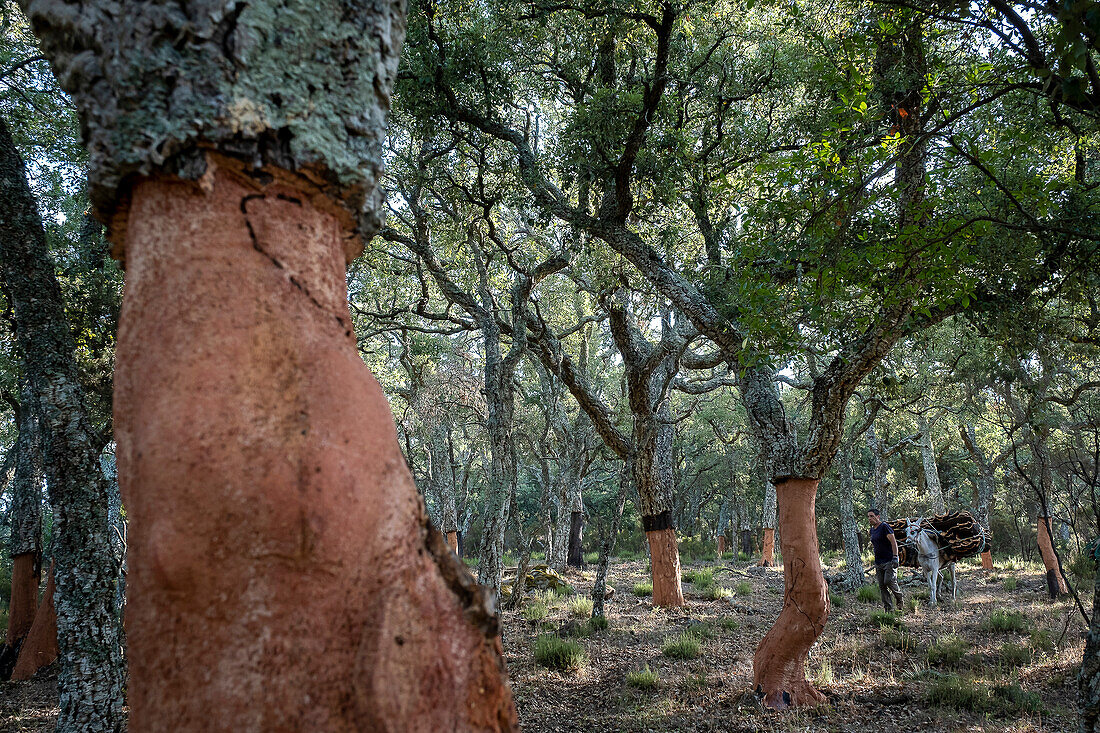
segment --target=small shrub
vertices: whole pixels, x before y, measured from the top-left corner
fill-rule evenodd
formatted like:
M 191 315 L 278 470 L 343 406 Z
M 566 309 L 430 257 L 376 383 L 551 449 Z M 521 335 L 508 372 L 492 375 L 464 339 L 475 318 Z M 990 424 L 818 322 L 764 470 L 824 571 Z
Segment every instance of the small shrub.
M 701 656 L 701 646 L 697 635 L 690 631 L 685 631 L 677 635 L 666 640 L 661 649 L 662 654 L 671 658 L 680 659 L 695 659 Z
M 906 631 L 890 626 L 880 626 L 880 634 L 883 644 L 889 647 L 903 651 L 910 651 L 916 648 L 916 642 L 912 634 Z
M 839 593 L 829 592 L 829 603 L 832 608 L 844 608 L 847 604 L 847 600 L 845 596 Z
M 583 554 L 583 559 L 586 564 L 594 564 L 598 562 L 599 558 L 599 553 L 594 551 L 592 552 L 588 552 Z
M 1013 591 L 1017 589 L 1018 585 L 1018 579 L 1015 577 L 1008 577 L 1004 579 L 1002 585 L 1005 591 Z
M 479 563 L 479 558 L 472 558 L 466 557 L 468 558 L 463 558 L 463 562 L 469 567 L 477 567 Z
M 731 560 L 735 559 L 735 553 L 732 551 L 728 551 L 721 554 L 721 560 Z
M 627 672 L 626 681 L 629 686 L 644 690 L 653 690 L 658 687 L 660 680 L 658 673 L 652 670 L 646 665 L 643 669 Z
M 1023 632 L 1026 627 L 1026 619 L 1024 615 L 1018 612 L 999 609 L 995 609 L 992 614 L 979 625 L 981 629 L 987 631 L 1001 633 L 1016 633 Z
M 921 601 L 915 597 L 911 597 L 905 600 L 905 607 L 906 611 L 910 613 L 914 613 L 919 609 L 921 605 Z
M 547 617 L 549 613 L 549 609 L 546 603 L 540 600 L 535 600 L 525 605 L 520 613 L 526 621 L 533 622 L 541 621 Z
M 501 560 L 503 565 L 506 566 L 517 565 L 516 560 L 512 552 L 510 550 L 503 553 Z
M 928 664 L 935 665 L 954 666 L 961 662 L 969 648 L 969 642 L 953 634 L 947 634 L 939 638 L 928 649 L 927 658 Z
M 857 591 L 857 598 L 859 602 L 866 603 L 878 603 L 882 601 L 879 589 L 876 585 L 864 585 Z
M 972 680 L 965 680 L 956 675 L 946 675 L 934 681 L 926 693 L 926 698 L 928 702 L 952 708 L 974 712 L 981 712 L 987 710 L 990 706 L 990 700 L 988 688 Z
M 652 583 L 643 581 L 644 582 L 634 583 L 632 591 L 634 595 L 640 597 L 651 596 L 653 591 Z
M 594 631 L 600 631 L 608 629 L 610 625 L 610 623 L 606 616 L 601 615 L 599 616 L 592 616 L 588 622 L 589 627 Z
M 690 674 L 681 680 L 679 686 L 681 690 L 690 692 L 703 689 L 707 686 L 706 677 L 702 674 Z
M 536 562 L 540 563 L 546 561 L 545 552 L 543 551 L 538 551 L 536 552 L 532 552 L 530 557 L 532 562 Z
M 742 581 L 737 584 L 734 589 L 738 596 L 744 596 L 751 595 L 753 589 L 751 584 L 746 581 Z
M 721 600 L 729 597 L 733 595 L 733 591 L 725 587 L 717 585 L 711 585 L 706 593 L 706 597 L 711 600 Z
M 890 612 L 875 610 L 867 616 L 872 625 L 883 627 L 890 627 L 899 628 L 905 626 L 897 612 Z
M 1044 711 L 1044 707 L 1039 694 L 1026 692 L 1017 684 L 994 685 L 992 692 L 995 699 L 999 700 L 1007 712 L 1020 713 L 1026 712 L 1037 713 Z
M 693 573 L 691 581 L 699 590 L 704 590 L 714 583 L 714 568 L 706 568 L 697 570 Z
M 562 585 L 552 589 L 552 593 L 558 598 L 562 598 L 572 596 L 576 593 L 575 589 L 569 585 Z
M 740 628 L 740 623 L 737 619 L 730 617 L 724 617 L 719 623 L 722 628 L 728 631 L 733 631 Z
M 1096 561 L 1090 553 L 1080 553 L 1074 555 L 1066 567 L 1067 572 L 1076 578 L 1079 583 L 1084 584 L 1092 581 L 1096 575 L 1097 567 Z
M 536 638 L 534 648 L 534 659 L 538 664 L 547 668 L 562 671 L 580 670 L 586 663 L 587 657 L 583 647 L 580 643 L 569 639 L 563 639 L 553 634 L 543 634 Z
M 593 605 L 592 599 L 585 596 L 573 595 L 566 604 L 567 609 L 571 615 L 578 617 L 586 617 L 591 616 Z
M 922 601 L 930 601 L 931 597 L 931 593 L 929 587 L 922 587 L 920 590 L 916 591 L 912 594 L 912 598 Z
M 744 562 L 749 562 L 752 558 L 751 554 L 743 552 L 738 552 L 738 560 Z
M 1028 646 L 1023 644 L 1005 643 L 1000 647 L 1000 656 L 1003 663 L 1010 668 L 1025 666 L 1031 661 L 1033 654 L 1032 649 Z
M 1051 631 L 1043 629 L 1036 629 L 1031 632 L 1030 637 L 1030 647 L 1037 653 L 1047 655 L 1054 655 L 1056 648 L 1055 640 Z
M 814 679 L 817 684 L 823 686 L 835 683 L 835 677 L 831 663 L 828 658 L 823 659 L 819 668 L 814 675 Z

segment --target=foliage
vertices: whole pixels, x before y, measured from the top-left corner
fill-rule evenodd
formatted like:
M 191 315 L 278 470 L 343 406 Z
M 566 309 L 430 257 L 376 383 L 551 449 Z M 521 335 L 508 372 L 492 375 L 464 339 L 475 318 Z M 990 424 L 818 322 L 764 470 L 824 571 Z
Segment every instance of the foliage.
M 1024 632 L 1027 627 L 1027 619 L 1022 613 L 1000 609 L 996 609 L 991 612 L 990 616 L 981 623 L 980 628 L 986 631 L 1001 633 L 1019 633 Z
M 946 634 L 938 638 L 929 646 L 926 657 L 929 664 L 939 666 L 955 666 L 960 664 L 969 650 L 971 645 L 967 640 L 955 634 Z
M 653 592 L 653 587 L 651 582 L 642 581 L 634 584 L 632 589 L 633 595 L 641 597 L 651 596 Z

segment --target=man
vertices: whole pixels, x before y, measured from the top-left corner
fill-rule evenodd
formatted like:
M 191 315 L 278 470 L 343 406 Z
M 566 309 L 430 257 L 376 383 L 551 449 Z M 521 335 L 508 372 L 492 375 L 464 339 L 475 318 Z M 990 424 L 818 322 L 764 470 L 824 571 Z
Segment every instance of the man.
M 877 509 L 870 509 L 867 514 L 871 529 L 870 535 L 873 548 L 876 577 L 886 612 L 894 611 L 895 604 L 900 609 L 902 602 L 902 596 L 897 582 L 896 571 L 899 565 L 899 554 L 896 538 L 889 524 L 881 520 L 880 513 Z

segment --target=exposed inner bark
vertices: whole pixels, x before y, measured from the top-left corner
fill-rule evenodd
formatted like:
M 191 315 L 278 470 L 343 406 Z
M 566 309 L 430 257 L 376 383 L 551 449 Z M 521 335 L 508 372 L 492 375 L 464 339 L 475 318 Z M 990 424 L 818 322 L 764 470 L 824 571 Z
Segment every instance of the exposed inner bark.
M 718 551 L 719 555 L 723 555 L 726 551 L 727 543 L 725 535 L 719 535 L 717 539 Z
M 26 636 L 30 630 L 35 617 L 38 605 L 38 593 L 40 578 L 37 553 L 25 553 L 14 556 L 11 580 L 11 596 L 9 608 L 9 623 L 5 642 L 11 646 Z
M 826 699 L 805 679 L 805 664 L 809 650 L 822 632 L 828 616 L 828 589 L 823 577 L 820 561 L 815 516 L 815 503 L 818 480 L 793 478 L 777 484 L 779 525 L 784 568 L 785 595 L 783 608 L 775 624 L 764 637 L 754 656 L 754 686 L 766 706 L 779 710 L 794 706 L 805 706 L 821 703 Z
M 759 566 L 770 567 L 774 565 L 774 529 L 766 526 L 763 531 L 763 541 L 762 554 Z
M 653 593 L 653 602 L 654 606 L 672 607 L 685 605 L 681 584 L 681 570 L 675 528 L 668 528 L 646 532 L 651 558 Z
M 429 524 L 400 451 L 387 401 L 357 353 L 346 301 L 344 228 L 316 193 L 276 171 L 270 184 L 240 173 L 232 162 L 211 157 L 205 178 L 196 184 L 168 178 L 144 179 L 134 185 L 127 232 L 127 282 L 117 348 L 115 418 L 120 483 L 131 522 L 127 614 L 131 730 L 207 730 L 212 723 L 235 730 L 513 730 L 516 722 L 492 603 Z
M 452 531 L 447 533 L 447 543 L 452 552 L 458 555 L 459 553 L 459 548 L 458 535 L 457 531 Z
M 1049 518 L 1039 516 L 1037 520 L 1037 538 L 1038 544 L 1045 568 L 1049 594 L 1052 599 L 1068 592 L 1064 581 L 1059 570 L 1058 561 L 1053 548 L 1050 533 Z
M 991 570 L 994 568 L 991 556 L 991 552 L 989 550 L 985 550 L 980 554 L 983 569 L 987 570 Z
M 55 590 L 53 566 L 51 562 L 45 591 L 31 627 L 27 635 L 11 676 L 11 680 L 26 680 L 31 678 L 38 670 L 55 662 L 58 657 L 57 620 L 54 600 Z

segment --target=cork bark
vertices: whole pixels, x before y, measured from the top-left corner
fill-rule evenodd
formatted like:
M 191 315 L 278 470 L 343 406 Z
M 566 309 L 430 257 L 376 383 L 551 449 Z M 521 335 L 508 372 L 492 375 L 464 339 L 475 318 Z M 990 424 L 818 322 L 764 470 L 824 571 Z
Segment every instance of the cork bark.
M 127 282 L 118 342 L 115 416 L 120 484 L 130 519 L 128 634 L 130 726 L 134 730 L 512 730 L 516 724 L 491 597 L 476 585 L 429 523 L 401 453 L 387 401 L 358 355 L 346 302 L 344 224 L 327 207 L 315 205 L 317 190 L 298 180 L 276 178 L 265 186 L 229 159 L 211 157 L 202 182 L 150 178 L 134 187 L 127 237 Z
M 1068 592 L 1065 582 L 1060 572 L 1058 560 L 1053 548 L 1050 530 L 1050 521 L 1048 517 L 1038 516 L 1037 521 L 1037 542 L 1046 571 L 1046 576 L 1048 587 L 1048 592 L 1051 598 L 1055 598 Z

